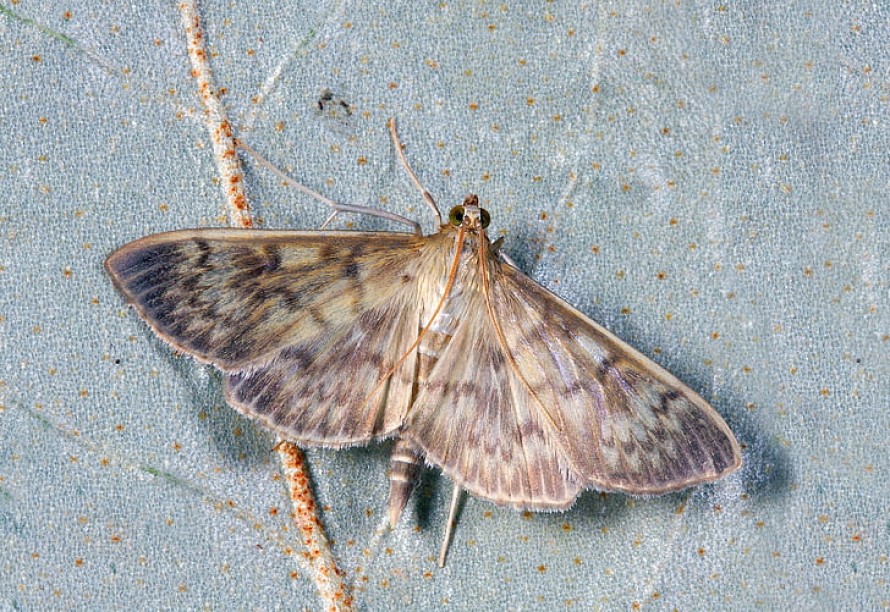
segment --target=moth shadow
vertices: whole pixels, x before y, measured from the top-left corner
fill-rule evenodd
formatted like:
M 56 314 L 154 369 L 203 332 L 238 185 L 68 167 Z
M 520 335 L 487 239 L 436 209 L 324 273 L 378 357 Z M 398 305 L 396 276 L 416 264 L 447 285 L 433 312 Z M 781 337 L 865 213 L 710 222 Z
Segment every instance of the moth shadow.
M 427 465 L 423 465 L 414 493 L 412 502 L 418 527 L 425 530 L 431 526 L 432 522 L 433 509 L 437 507 L 448 497 L 445 491 L 447 480 L 437 468 Z M 462 510 L 467 495 L 463 495 L 458 510 L 459 514 Z
M 254 466 L 266 462 L 274 443 L 269 434 L 253 421 L 230 406 L 225 400 L 223 374 L 211 366 L 201 364 L 190 357 L 175 354 L 165 344 L 157 351 L 176 374 L 177 381 L 184 382 L 190 397 L 188 415 L 195 420 L 199 427 L 207 431 L 215 448 L 227 463 Z
M 742 448 L 743 463 L 740 474 L 744 484 L 744 490 L 750 500 L 756 503 L 768 503 L 776 501 L 792 492 L 791 488 L 794 481 L 794 469 L 788 453 L 773 436 L 766 436 L 756 425 L 754 419 L 737 417 L 727 411 L 722 411 L 728 424 L 735 434 Z M 729 405 L 742 406 L 744 402 L 733 400 Z
M 504 248 L 505 252 L 521 271 L 532 276 L 536 268 L 540 266 L 540 260 L 546 249 L 546 233 L 530 224 L 519 224 L 511 226 L 509 239 Z
M 563 512 L 549 513 L 555 522 L 563 523 L 569 520 L 580 525 L 600 526 L 604 524 L 611 524 L 618 519 L 629 510 L 628 499 L 632 497 L 621 493 L 608 493 L 595 490 L 585 490 L 580 495 L 574 505 Z

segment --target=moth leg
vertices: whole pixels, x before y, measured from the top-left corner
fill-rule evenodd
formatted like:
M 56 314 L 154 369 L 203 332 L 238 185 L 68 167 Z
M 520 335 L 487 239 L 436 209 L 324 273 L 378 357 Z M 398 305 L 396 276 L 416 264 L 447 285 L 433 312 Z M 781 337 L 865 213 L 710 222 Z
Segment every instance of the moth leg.
M 457 483 L 453 483 L 453 487 L 452 496 L 448 519 L 446 525 L 446 530 L 443 539 L 438 560 L 438 567 L 444 568 L 448 550 L 451 542 L 454 527 L 456 526 L 456 522 L 460 498 L 463 490 Z
M 390 118 L 389 123 L 389 127 L 393 142 L 400 161 L 403 167 L 416 187 L 421 191 L 423 199 L 432 210 L 436 218 L 437 225 L 442 226 L 442 218 L 438 207 L 429 191 L 422 185 L 410 166 L 403 150 L 404 146 L 399 139 L 394 118 Z
M 402 513 L 416 485 L 423 461 L 423 456 L 421 452 L 414 444 L 403 438 L 397 438 L 393 445 L 391 453 L 390 478 L 390 490 L 388 506 L 391 530 L 395 528 Z
M 489 248 L 492 253 L 500 258 L 500 259 L 514 268 L 518 268 L 517 264 L 505 252 L 501 251 L 505 241 L 503 236 L 497 239 L 490 244 Z
M 329 224 L 335 218 L 339 211 L 334 210 L 321 225 L 319 229 L 322 230 L 326 228 Z
M 418 223 L 395 213 L 370 207 L 337 203 L 333 200 L 298 182 L 287 175 L 266 159 L 241 139 L 235 139 L 235 144 L 253 157 L 260 166 L 270 171 L 286 185 L 292 187 L 332 208 L 334 212 L 325 223 L 329 223 L 338 212 L 347 212 L 378 217 L 409 226 L 415 234 L 422 235 L 422 231 Z

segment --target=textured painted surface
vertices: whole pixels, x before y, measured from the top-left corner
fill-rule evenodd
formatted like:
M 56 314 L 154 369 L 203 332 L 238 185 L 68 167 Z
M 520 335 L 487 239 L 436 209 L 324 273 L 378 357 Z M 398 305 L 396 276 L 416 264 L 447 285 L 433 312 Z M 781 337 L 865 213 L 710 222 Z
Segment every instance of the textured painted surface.
M 879 4 L 778 6 L 768 3 L 731 6 L 463 3 L 376 5 L 293 3 L 274 10 L 205 2 L 200 7 L 210 58 L 234 132 L 307 185 L 346 203 L 382 206 L 430 225 L 426 206 L 397 163 L 385 125 L 395 115 L 412 165 L 444 210 L 474 191 L 493 217 L 492 236 L 505 235 L 505 250 L 529 274 L 679 376 L 720 411 L 743 444 L 743 471 L 716 485 L 650 500 L 589 493 L 564 514 L 523 514 L 471 499 L 464 505 L 446 570 L 434 565 L 451 487 L 428 472 L 394 532 L 385 532 L 388 446 L 307 453 L 328 534 L 359 606 L 408 608 L 448 602 L 454 607 L 658 607 L 888 605 L 890 441 L 890 278 L 888 14 Z M 315 607 L 319 599 L 298 554 L 273 438 L 224 405 L 222 382 L 212 370 L 175 356 L 125 307 L 101 268 L 106 255 L 125 242 L 157 231 L 226 224 L 218 175 L 179 15 L 171 2 L 112 8 L 24 2 L 0 8 L 0 109 L 3 203 L 0 207 L 0 596 L 3 607 L 123 607 L 138 602 L 179 607 Z M 245 186 L 257 223 L 270 228 L 316 229 L 330 212 L 246 161 Z M 383 220 L 338 216 L 339 227 L 394 228 Z

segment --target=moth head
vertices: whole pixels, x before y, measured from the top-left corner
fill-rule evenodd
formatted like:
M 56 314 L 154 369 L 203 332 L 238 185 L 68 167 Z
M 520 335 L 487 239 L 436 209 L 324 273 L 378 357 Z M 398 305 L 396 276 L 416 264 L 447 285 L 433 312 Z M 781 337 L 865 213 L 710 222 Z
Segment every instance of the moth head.
M 478 204 L 478 197 L 474 194 L 470 194 L 465 198 L 464 202 L 460 205 L 453 207 L 449 213 L 449 222 L 452 226 L 457 227 L 463 226 L 471 229 L 480 228 L 484 229 L 488 227 L 490 223 L 490 215 L 487 210 L 480 208 Z

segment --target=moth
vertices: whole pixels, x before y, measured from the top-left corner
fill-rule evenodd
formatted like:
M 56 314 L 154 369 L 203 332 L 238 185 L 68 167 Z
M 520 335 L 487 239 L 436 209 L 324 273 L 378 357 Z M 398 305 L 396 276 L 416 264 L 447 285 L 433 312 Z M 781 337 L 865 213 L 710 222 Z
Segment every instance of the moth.
M 497 505 L 530 510 L 565 510 L 585 488 L 636 495 L 661 494 L 716 480 L 741 467 L 740 447 L 728 425 L 706 401 L 670 373 L 521 272 L 501 251 L 502 239 L 491 242 L 487 232 L 491 216 L 471 194 L 439 224 L 438 232 L 284 231 L 233 229 L 192 229 L 151 235 L 125 245 L 108 257 L 105 266 L 114 283 L 152 330 L 172 347 L 222 371 L 228 404 L 300 446 L 348 447 L 393 437 L 389 516 L 394 527 L 409 498 L 423 462 L 438 468 L 455 483 L 455 497 L 461 489 Z M 439 215 L 431 196 L 424 189 L 424 198 Z

